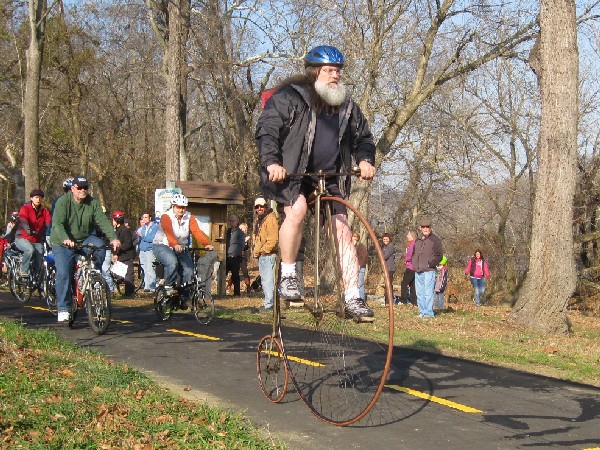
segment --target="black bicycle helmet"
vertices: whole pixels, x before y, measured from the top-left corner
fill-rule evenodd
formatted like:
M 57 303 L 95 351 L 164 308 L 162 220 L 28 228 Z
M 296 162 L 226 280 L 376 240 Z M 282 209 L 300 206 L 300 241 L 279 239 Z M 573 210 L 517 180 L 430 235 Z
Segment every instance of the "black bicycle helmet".
M 342 53 L 336 48 L 332 46 L 317 46 L 310 50 L 306 55 L 304 59 L 306 66 L 337 65 L 345 65 L 345 59 Z

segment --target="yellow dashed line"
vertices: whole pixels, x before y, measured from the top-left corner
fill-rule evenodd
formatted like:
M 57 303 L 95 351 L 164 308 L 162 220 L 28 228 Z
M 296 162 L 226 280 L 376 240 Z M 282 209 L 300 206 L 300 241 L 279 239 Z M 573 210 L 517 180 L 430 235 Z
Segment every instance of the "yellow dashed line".
M 222 339 L 217 337 L 207 335 L 199 334 L 181 330 L 173 329 L 167 329 L 166 331 L 185 335 L 197 337 L 203 339 L 215 341 L 219 341 Z
M 287 355 L 287 359 L 303 364 L 315 367 L 324 367 L 325 365 L 323 364 L 304 359 Z M 275 356 L 280 356 L 279 352 L 277 352 L 266 350 L 261 351 L 264 353 L 268 353 Z
M 404 387 L 396 385 L 386 385 L 386 387 L 402 392 L 433 402 L 446 406 L 459 410 L 463 412 L 472 413 L 480 413 L 484 412 L 484 411 L 473 408 L 457 403 L 438 397 L 433 396 L 429 394 Z
M 36 306 L 31 306 L 27 305 L 24 307 L 28 308 L 43 311 L 51 311 L 47 308 Z M 115 319 L 114 318 L 110 321 L 125 324 L 129 324 L 133 323 L 133 322 L 125 320 L 121 320 Z
M 29 306 L 27 305 L 24 307 L 37 310 L 45 311 L 49 311 L 49 309 L 47 308 L 36 306 Z

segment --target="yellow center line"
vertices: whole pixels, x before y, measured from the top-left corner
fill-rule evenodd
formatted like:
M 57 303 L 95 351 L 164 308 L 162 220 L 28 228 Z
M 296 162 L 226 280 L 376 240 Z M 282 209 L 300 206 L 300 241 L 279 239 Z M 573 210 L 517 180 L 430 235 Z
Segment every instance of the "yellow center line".
M 323 364 L 304 359 L 287 355 L 287 359 L 303 364 L 315 367 L 324 367 L 325 365 Z M 266 350 L 262 350 L 263 353 L 267 353 L 278 357 L 280 356 L 279 352 L 272 351 Z
M 463 412 L 472 413 L 481 413 L 485 411 L 480 410 L 457 403 L 438 397 L 422 392 L 418 391 L 408 388 L 396 385 L 384 385 L 388 388 L 396 390 L 402 392 L 430 401 L 446 406 L 459 410 Z
M 27 308 L 38 310 L 45 311 L 49 311 L 49 309 L 47 308 L 37 306 L 33 306 L 25 305 L 26 309 Z
M 41 307 L 37 306 L 33 306 L 25 305 L 26 308 L 28 308 L 43 311 L 50 311 L 49 308 Z M 129 324 L 133 323 L 133 322 L 126 320 L 122 320 L 114 319 L 114 318 L 110 321 L 125 324 Z
M 166 331 L 185 335 L 197 337 L 203 339 L 215 341 L 219 341 L 222 339 L 217 337 L 207 335 L 194 333 L 186 331 L 174 329 L 167 329 Z

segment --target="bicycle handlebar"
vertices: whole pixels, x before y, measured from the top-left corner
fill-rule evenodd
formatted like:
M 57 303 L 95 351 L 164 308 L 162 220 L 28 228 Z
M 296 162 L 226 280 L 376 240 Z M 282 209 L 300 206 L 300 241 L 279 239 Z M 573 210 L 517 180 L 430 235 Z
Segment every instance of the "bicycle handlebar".
M 343 176 L 360 176 L 361 171 L 358 166 L 354 166 L 350 172 L 322 172 L 324 171 L 305 173 L 290 173 L 286 174 L 286 178 L 289 177 L 310 177 L 325 178 Z
M 102 249 L 107 250 L 112 250 L 112 246 L 111 245 L 107 245 L 97 246 L 93 244 L 89 243 L 86 244 L 82 243 L 76 243 L 74 247 L 72 248 L 76 251 L 80 251 L 86 249 L 92 250 L 93 251 Z

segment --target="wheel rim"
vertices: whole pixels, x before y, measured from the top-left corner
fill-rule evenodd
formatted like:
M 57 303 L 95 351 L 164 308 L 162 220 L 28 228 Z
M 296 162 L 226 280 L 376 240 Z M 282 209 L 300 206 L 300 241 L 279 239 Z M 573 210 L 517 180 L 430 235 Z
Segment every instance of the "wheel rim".
M 286 394 L 289 374 L 283 357 L 284 353 L 279 339 L 266 335 L 260 342 L 257 351 L 257 371 L 259 384 L 264 395 L 269 401 L 276 403 L 281 402 Z
M 366 221 L 353 207 L 343 200 L 324 196 L 322 201 L 343 203 L 356 219 L 351 228 L 362 235 L 369 254 L 369 273 L 365 285 L 372 298 L 380 291 L 382 307 L 371 306 L 375 312 L 375 322 L 358 324 L 347 318 L 342 306 L 344 279 L 349 280 L 358 273 L 341 277 L 330 269 L 336 267 L 333 248 L 340 252 L 340 257 L 345 258 L 344 251 L 331 245 L 328 236 L 332 234 L 332 230 L 321 227 L 318 239 L 314 234 L 314 222 L 317 218 L 308 214 L 305 226 L 306 250 L 305 267 L 310 267 L 304 275 L 311 275 L 316 253 L 315 244 L 319 242 L 318 264 L 323 267 L 316 300 L 314 280 L 307 284 L 304 309 L 286 311 L 286 319 L 282 323 L 282 336 L 284 343 L 286 360 L 292 381 L 302 399 L 317 417 L 331 424 L 345 426 L 360 420 L 371 410 L 382 391 L 389 371 L 393 345 L 393 300 L 382 253 L 376 236 Z M 368 339 L 367 335 L 377 334 L 379 342 Z M 347 251 L 355 251 L 353 246 Z M 387 306 L 382 305 L 387 299 Z

